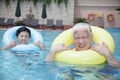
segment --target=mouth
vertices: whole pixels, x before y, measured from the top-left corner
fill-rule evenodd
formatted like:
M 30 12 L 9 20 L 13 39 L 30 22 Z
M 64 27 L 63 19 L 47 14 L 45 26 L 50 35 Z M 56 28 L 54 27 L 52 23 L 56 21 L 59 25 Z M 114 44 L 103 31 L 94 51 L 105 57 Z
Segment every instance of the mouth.
M 25 44 L 27 42 L 25 41 L 21 41 L 21 44 Z
M 78 45 L 79 48 L 84 48 L 86 46 L 84 45 Z

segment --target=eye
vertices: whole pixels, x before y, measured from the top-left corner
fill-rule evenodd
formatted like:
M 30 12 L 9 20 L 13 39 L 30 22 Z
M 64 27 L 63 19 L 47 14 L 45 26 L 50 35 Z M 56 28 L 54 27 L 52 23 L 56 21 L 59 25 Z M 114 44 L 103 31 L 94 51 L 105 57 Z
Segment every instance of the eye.
M 27 38 L 29 38 L 29 36 L 24 36 Z
M 81 39 L 79 37 L 75 37 L 75 39 Z
M 20 37 L 23 37 L 23 35 L 20 35 Z
M 83 37 L 81 38 L 86 39 L 88 37 Z

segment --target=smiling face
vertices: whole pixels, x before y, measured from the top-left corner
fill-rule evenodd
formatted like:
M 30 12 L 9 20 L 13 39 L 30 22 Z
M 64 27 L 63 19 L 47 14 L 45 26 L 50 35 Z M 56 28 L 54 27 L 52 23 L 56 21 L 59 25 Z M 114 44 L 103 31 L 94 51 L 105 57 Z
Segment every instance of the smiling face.
M 90 48 L 91 46 L 92 39 L 92 35 L 88 27 L 80 26 L 81 27 L 77 28 L 73 31 L 74 45 L 74 46 L 77 51 L 82 50 L 86 50 Z
M 30 36 L 31 38 L 31 32 L 28 28 L 23 26 L 24 27 L 20 27 L 16 32 L 16 35 L 18 39 L 18 43 L 21 44 L 27 44 L 29 41 Z
M 19 44 L 27 44 L 29 40 L 29 33 L 25 31 L 21 31 L 23 32 L 20 32 L 18 36 L 18 40 Z

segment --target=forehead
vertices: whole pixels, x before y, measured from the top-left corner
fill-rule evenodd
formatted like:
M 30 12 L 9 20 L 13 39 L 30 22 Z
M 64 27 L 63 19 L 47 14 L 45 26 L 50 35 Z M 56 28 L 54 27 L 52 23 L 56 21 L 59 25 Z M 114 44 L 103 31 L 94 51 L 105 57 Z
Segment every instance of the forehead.
M 85 34 L 89 35 L 89 31 L 85 28 L 81 28 L 83 29 L 78 29 L 74 31 L 74 34 Z
M 81 29 L 83 30 L 79 29 L 81 30 L 75 30 L 73 36 L 76 37 L 86 37 L 90 36 L 90 35 L 87 29 Z
M 26 31 L 22 31 L 22 33 L 21 31 L 19 35 L 28 35 L 30 34 Z

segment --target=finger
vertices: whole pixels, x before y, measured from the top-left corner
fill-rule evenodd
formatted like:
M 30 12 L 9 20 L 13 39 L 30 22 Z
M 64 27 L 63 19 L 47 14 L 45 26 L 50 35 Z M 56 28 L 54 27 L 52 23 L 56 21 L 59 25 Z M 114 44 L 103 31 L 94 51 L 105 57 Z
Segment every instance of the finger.
M 97 49 L 95 48 L 90 48 L 93 50 L 97 52 Z
M 99 46 L 94 46 L 90 48 L 93 50 L 98 51 L 99 51 Z

